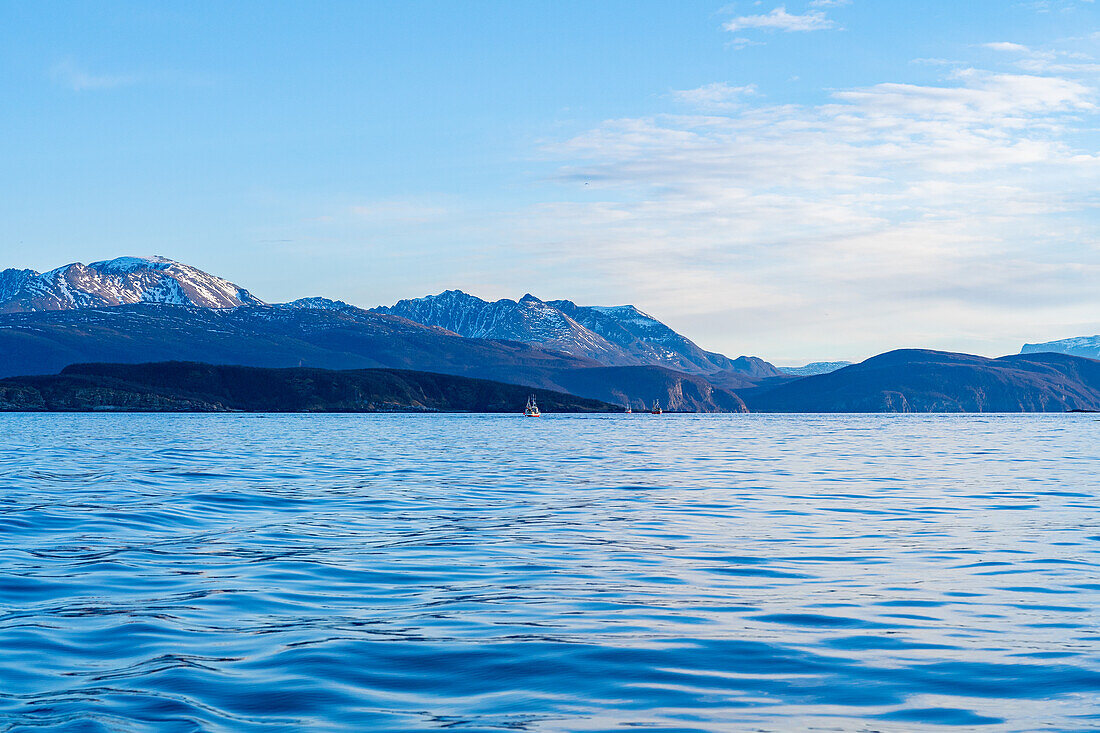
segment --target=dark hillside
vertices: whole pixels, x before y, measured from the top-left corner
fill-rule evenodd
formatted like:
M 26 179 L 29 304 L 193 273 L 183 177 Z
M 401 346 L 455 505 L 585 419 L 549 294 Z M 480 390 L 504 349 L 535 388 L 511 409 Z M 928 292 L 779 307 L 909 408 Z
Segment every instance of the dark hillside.
M 972 355 L 924 350 L 896 350 L 830 373 L 807 377 L 769 389 L 741 392 L 753 411 L 778 412 L 1053 412 L 1100 409 L 1100 361 L 1079 357 L 1049 353 L 1010 356 L 993 359 Z
M 601 412 L 621 410 L 614 405 L 549 390 L 434 373 L 384 369 L 337 371 L 308 368 L 271 369 L 254 367 L 222 366 L 191 362 L 164 362 L 144 364 L 82 364 L 69 366 L 60 375 L 17 377 L 0 380 L 0 411 L 238 411 L 261 412 L 521 412 L 528 395 L 534 393 L 544 412 Z

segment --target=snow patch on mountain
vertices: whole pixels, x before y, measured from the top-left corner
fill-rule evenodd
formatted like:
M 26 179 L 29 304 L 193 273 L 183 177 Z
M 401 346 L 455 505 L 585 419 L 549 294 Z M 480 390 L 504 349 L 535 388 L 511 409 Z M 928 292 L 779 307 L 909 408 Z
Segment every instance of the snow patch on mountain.
M 32 270 L 5 270 L 0 273 L 0 312 L 8 313 L 89 308 L 139 303 L 161 303 L 212 308 L 230 308 L 242 305 L 263 304 L 246 290 L 226 280 L 185 264 L 158 256 L 149 258 L 123 257 L 87 264 L 73 263 L 41 274 Z
M 851 365 L 853 362 L 845 361 L 833 361 L 831 362 L 814 362 L 798 367 L 777 367 L 781 372 L 795 376 L 810 376 L 829 373 Z
M 738 370 L 738 364 L 724 355 L 706 351 L 662 322 L 632 305 L 608 306 L 580 306 L 567 299 L 549 302 L 575 319 L 583 325 L 634 356 L 642 363 L 659 365 L 685 372 L 705 374 L 728 370 Z
M 314 297 L 307 297 L 284 303 L 274 304 L 275 308 L 288 309 L 333 310 L 337 311 L 354 310 L 361 310 L 343 301 L 330 299 L 322 297 L 316 296 Z
M 489 302 L 458 290 L 449 290 L 436 295 L 398 301 L 394 306 L 375 308 L 374 312 L 396 315 L 422 324 L 440 327 L 466 337 L 520 341 L 592 359 L 609 366 L 656 365 L 690 373 L 705 374 L 738 368 L 740 364 L 722 355 L 705 351 L 661 322 L 631 305 L 609 306 L 580 306 L 568 300 L 543 301 L 528 293 L 517 301 L 508 299 Z
M 1100 335 L 1075 337 L 1043 343 L 1031 344 L 1025 344 L 1021 350 L 1020 354 L 1041 353 L 1051 352 L 1096 359 L 1100 359 Z
M 37 272 L 27 269 L 7 269 L 0 272 L 0 303 L 11 299 L 26 284 L 29 279 L 38 276 Z
M 504 340 L 533 344 L 560 351 L 573 356 L 591 358 L 606 364 L 616 365 L 637 364 L 635 360 L 555 307 L 527 293 L 518 301 L 506 299 L 489 302 L 457 290 L 449 290 L 434 296 L 403 300 L 391 307 L 374 308 L 373 312 L 398 316 L 425 325 L 438 327 L 469 338 Z

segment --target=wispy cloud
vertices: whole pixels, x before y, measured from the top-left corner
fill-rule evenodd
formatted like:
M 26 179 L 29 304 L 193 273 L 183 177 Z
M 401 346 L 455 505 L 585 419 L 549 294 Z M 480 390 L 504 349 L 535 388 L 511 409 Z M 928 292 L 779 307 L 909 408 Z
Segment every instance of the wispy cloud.
M 816 106 L 750 104 L 729 106 L 727 114 L 671 115 L 613 120 L 552 147 L 563 181 L 599 180 L 603 198 L 548 204 L 526 219 L 524 237 L 549 258 L 574 262 L 574 269 L 606 280 L 626 271 L 633 282 L 646 284 L 647 302 L 674 318 L 694 320 L 702 339 L 709 333 L 706 323 L 722 317 L 711 333 L 736 331 L 745 346 L 765 351 L 777 337 L 832 356 L 829 323 L 844 322 L 845 338 L 863 332 L 869 352 L 888 344 L 965 344 L 968 339 L 1008 342 L 1029 323 L 1076 319 L 1100 311 L 1100 255 L 1095 192 L 1100 186 L 1100 153 L 1080 146 L 1080 133 L 1096 125 L 1095 89 L 1070 77 L 963 69 L 937 86 L 889 83 L 838 91 L 828 103 Z M 726 85 L 710 85 L 684 93 L 702 103 L 729 98 Z
M 741 104 L 746 97 L 751 97 L 757 93 L 757 85 L 734 86 L 721 82 L 707 84 L 697 88 L 686 90 L 676 90 L 672 93 L 675 100 L 699 110 L 729 110 Z
M 1036 49 L 1018 43 L 1001 41 L 983 44 L 984 48 L 1010 55 L 1016 67 L 1029 73 L 1054 74 L 1095 75 L 1100 74 L 1100 65 L 1091 54 L 1080 51 Z
M 739 36 L 732 39 L 726 44 L 729 47 L 740 50 L 747 47 L 765 45 L 760 41 L 754 41 L 753 39 Z
M 128 86 L 134 84 L 139 80 L 136 75 L 93 72 L 81 67 L 71 59 L 64 59 L 53 66 L 50 70 L 50 75 L 55 82 L 62 86 L 75 91 L 82 91 L 108 89 Z
M 1018 4 L 1022 7 L 1027 8 L 1039 13 L 1062 12 L 1066 12 L 1074 10 L 1084 5 L 1092 5 L 1094 0 L 1029 0 Z
M 48 73 L 53 82 L 64 88 L 78 92 L 115 89 L 139 85 L 146 86 L 209 87 L 218 83 L 218 78 L 212 75 L 167 69 L 153 70 L 144 70 L 140 73 L 125 73 L 93 71 L 71 58 L 64 58 L 49 68 Z
M 1012 42 L 990 42 L 982 45 L 986 48 L 998 51 L 1013 53 L 1029 53 L 1030 49 L 1024 45 Z
M 760 29 L 789 32 L 802 32 L 829 29 L 837 26 L 834 22 L 826 17 L 825 13 L 818 10 L 810 11 L 802 15 L 788 13 L 785 6 L 779 6 L 767 14 L 743 16 L 732 18 L 723 25 L 724 29 L 731 32 L 736 32 L 748 29 Z

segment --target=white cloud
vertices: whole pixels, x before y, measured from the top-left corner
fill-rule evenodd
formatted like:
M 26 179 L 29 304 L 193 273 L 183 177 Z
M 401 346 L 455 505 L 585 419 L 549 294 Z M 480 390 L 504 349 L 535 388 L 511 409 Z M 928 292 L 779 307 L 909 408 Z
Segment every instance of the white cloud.
M 1034 49 L 1023 45 L 1011 42 L 996 42 L 984 44 L 985 48 L 1001 52 L 1009 53 L 1016 57 L 1014 63 L 1017 68 L 1031 73 L 1046 74 L 1059 74 L 1092 75 L 1100 74 L 1100 66 L 1092 55 L 1078 51 Z
M 50 75 L 57 83 L 74 91 L 82 91 L 113 88 L 132 85 L 137 82 L 137 77 L 132 75 L 94 73 L 82 68 L 69 58 L 59 62 L 51 68 Z
M 1068 12 L 1077 9 L 1083 4 L 1092 4 L 1094 0 L 1030 0 L 1032 1 L 1019 3 L 1019 6 L 1032 10 L 1039 13 L 1062 12 Z
M 738 50 L 751 46 L 765 45 L 762 42 L 756 41 L 746 37 L 735 37 L 729 41 L 726 45 Z
M 803 15 L 790 14 L 786 11 L 785 6 L 779 6 L 767 14 L 736 17 L 726 22 L 723 27 L 726 31 L 734 32 L 750 29 L 758 29 L 775 30 L 789 32 L 801 32 L 828 29 L 836 27 L 835 23 L 826 17 L 822 11 L 810 11 Z
M 612 120 L 549 149 L 562 162 L 561 181 L 592 181 L 599 197 L 544 205 L 517 223 L 517 238 L 548 259 L 607 284 L 625 276 L 636 289 L 631 296 L 685 328 L 710 347 L 790 358 L 861 356 L 893 346 L 922 345 L 1004 351 L 1043 324 L 1087 321 L 1100 311 L 1100 224 L 1097 220 L 1100 154 L 1080 141 L 1096 125 L 1095 90 L 1080 81 L 1056 76 L 992 73 L 970 69 L 940 85 L 884 84 L 840 91 L 822 106 L 733 104 L 722 114 L 660 116 Z M 702 103 L 742 98 L 725 85 L 709 85 L 686 93 Z M 783 350 L 800 343 L 798 353 Z
M 1031 51 L 1027 46 L 1012 42 L 992 42 L 984 44 L 984 47 L 989 49 L 1006 52 L 1017 53 L 1028 53 Z
M 673 97 L 680 102 L 698 109 L 726 110 L 731 109 L 740 104 L 745 97 L 749 97 L 757 93 L 757 87 L 752 84 L 740 86 L 734 86 L 721 82 L 704 85 L 694 89 L 673 91 Z
M 837 7 L 851 4 L 851 0 L 813 0 L 808 4 L 812 7 Z

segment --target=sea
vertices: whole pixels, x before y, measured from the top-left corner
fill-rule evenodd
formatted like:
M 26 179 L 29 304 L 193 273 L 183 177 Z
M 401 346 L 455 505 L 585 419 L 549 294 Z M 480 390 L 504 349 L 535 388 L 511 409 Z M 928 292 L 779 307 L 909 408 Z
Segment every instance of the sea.
M 1100 731 L 1100 415 L 546 415 L 535 420 L 516 415 L 0 414 L 0 731 L 709 731 Z

